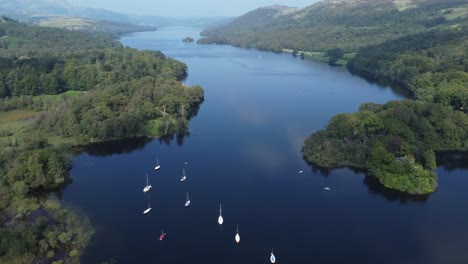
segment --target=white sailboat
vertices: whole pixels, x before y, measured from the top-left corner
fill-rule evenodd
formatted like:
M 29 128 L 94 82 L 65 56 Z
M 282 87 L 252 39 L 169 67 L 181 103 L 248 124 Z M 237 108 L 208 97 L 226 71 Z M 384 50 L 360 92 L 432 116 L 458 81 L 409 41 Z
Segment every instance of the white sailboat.
M 183 168 L 183 175 L 181 179 L 179 180 L 182 182 L 183 182 L 187 179 L 186 178 L 185 168 Z
M 223 219 L 221 212 L 222 212 L 221 205 L 220 203 L 220 209 L 219 210 L 220 214 L 218 220 L 219 225 L 222 225 L 224 220 Z
M 331 188 L 327 186 L 328 187 L 324 187 L 324 190 L 330 191 L 331 189 Z
M 159 164 L 158 157 L 157 159 L 157 163 L 155 167 L 155 170 L 159 170 L 161 166 Z
M 190 202 L 188 191 L 187 193 L 186 202 L 185 203 L 185 207 L 188 207 L 190 205 L 191 201 Z
M 237 229 L 236 233 L 235 238 L 236 243 L 240 243 L 240 238 L 238 225 L 237 224 Z
M 148 214 L 152 209 L 150 206 L 149 201 L 148 202 L 148 208 L 145 210 L 143 212 L 144 215 Z
M 143 192 L 145 192 L 145 193 L 151 190 L 152 188 L 152 187 L 149 183 L 148 174 L 148 172 L 146 176 L 147 180 L 147 185 L 144 187 Z
M 273 253 L 273 248 L 271 254 L 270 259 L 271 263 L 275 263 L 276 262 L 276 258 Z

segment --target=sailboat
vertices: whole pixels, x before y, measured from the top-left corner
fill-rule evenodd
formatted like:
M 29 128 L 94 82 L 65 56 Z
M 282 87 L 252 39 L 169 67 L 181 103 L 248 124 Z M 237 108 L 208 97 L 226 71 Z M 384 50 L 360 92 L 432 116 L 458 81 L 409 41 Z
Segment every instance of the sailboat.
M 220 203 L 220 210 L 219 208 L 220 215 L 218 219 L 219 226 L 220 225 L 224 224 L 223 223 L 223 218 L 221 212 L 222 212 L 221 205 Z
M 149 201 L 148 202 L 148 208 L 145 210 L 143 212 L 144 215 L 148 214 L 152 209 L 150 206 Z
M 187 193 L 186 202 L 185 203 L 185 207 L 188 207 L 190 205 L 190 201 L 188 191 Z
M 157 159 L 157 165 L 155 166 L 155 170 L 159 170 L 161 166 L 159 164 L 158 157 Z
M 160 242 L 161 241 L 165 238 L 166 233 L 163 232 L 163 229 L 162 232 L 159 238 Z
M 235 238 L 236 243 L 240 243 L 240 238 L 238 225 L 237 224 L 237 229 L 236 233 Z
M 271 254 L 270 259 L 271 263 L 275 263 L 276 261 L 276 259 L 273 253 L 273 248 Z
M 183 175 L 181 179 L 179 180 L 182 182 L 184 182 L 186 179 L 185 168 L 183 168 Z
M 149 183 L 148 174 L 146 175 L 147 181 L 147 185 L 144 187 L 143 192 L 145 192 L 145 193 L 151 190 L 152 188 L 152 187 Z
M 328 187 L 324 187 L 324 190 L 330 191 L 331 189 L 331 188 L 327 186 Z

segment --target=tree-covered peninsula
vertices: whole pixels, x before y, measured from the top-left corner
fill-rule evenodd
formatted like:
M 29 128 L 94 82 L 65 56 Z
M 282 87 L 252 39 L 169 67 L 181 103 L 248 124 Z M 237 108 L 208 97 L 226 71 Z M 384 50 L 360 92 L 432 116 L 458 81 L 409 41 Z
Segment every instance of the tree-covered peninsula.
M 464 151 L 468 150 L 468 118 L 467 114 L 468 94 L 468 36 L 467 26 L 461 24 L 451 29 L 438 29 L 406 36 L 379 44 L 362 47 L 347 66 L 351 71 L 370 78 L 389 80 L 402 86 L 413 96 L 416 101 L 392 102 L 383 105 L 363 104 L 357 113 L 349 114 L 341 114 L 333 117 L 325 129 L 315 133 L 306 140 L 303 149 L 304 156 L 309 162 L 328 167 L 348 165 L 367 169 L 370 175 L 375 176 L 384 186 L 413 194 L 431 193 L 436 189 L 436 176 L 433 171 L 436 167 L 435 152 L 451 150 Z
M 417 101 L 392 102 L 384 105 L 363 104 L 357 113 L 336 115 L 329 123 L 326 129 L 316 132 L 306 140 L 303 150 L 304 157 L 310 162 L 329 167 L 349 165 L 368 169 L 370 175 L 377 177 L 381 183 L 387 187 L 414 194 L 430 193 L 436 189 L 436 175 L 433 171 L 436 167 L 434 152 L 450 150 L 464 151 L 468 150 L 468 62 L 468 30 L 465 25 L 449 30 L 434 30 L 407 36 L 380 44 L 361 48 L 347 66 L 351 71 L 374 79 L 383 78 L 403 86 Z
M 196 113 L 203 99 L 203 89 L 198 86 L 192 87 L 184 86 L 178 81 L 186 76 L 187 66 L 156 51 L 140 51 L 124 47 L 109 36 L 104 35 L 25 25 L 3 17 L 0 22 L 0 263 L 77 263 L 93 233 L 93 229 L 85 215 L 61 205 L 60 200 L 55 194 L 72 181 L 69 176 L 70 146 L 92 142 L 138 136 L 159 136 L 167 134 L 187 132 L 189 119 Z

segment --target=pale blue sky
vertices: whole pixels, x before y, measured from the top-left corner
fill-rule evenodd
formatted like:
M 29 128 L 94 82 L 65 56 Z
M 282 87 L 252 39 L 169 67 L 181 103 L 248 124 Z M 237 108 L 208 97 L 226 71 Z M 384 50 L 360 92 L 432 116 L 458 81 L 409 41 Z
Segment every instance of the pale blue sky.
M 139 0 L 66 0 L 71 4 L 76 6 L 102 8 L 113 11 L 123 13 L 169 16 L 176 17 L 227 16 L 238 16 L 256 8 L 269 5 L 278 4 L 299 7 L 303 7 L 318 1 L 319 0 L 226 0 Z

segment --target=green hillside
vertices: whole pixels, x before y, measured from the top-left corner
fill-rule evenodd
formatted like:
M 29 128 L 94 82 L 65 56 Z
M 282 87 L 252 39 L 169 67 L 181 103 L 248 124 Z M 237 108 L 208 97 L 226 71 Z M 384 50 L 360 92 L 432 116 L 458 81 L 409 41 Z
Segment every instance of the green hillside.
M 41 26 L 46 27 L 50 27 L 63 28 L 71 30 L 77 30 L 89 32 L 104 33 L 110 34 L 114 36 L 119 36 L 125 34 L 134 32 L 147 31 L 153 31 L 157 29 L 156 27 L 152 26 L 136 25 L 128 23 L 122 22 L 108 21 L 94 20 L 75 17 L 49 16 L 38 20 L 35 24 Z
M 240 17 L 228 24 L 217 28 L 206 30 L 201 34 L 206 37 L 198 43 L 216 43 L 250 47 L 281 52 L 285 49 L 314 52 L 320 51 L 324 52 L 332 48 L 341 48 L 345 53 L 356 52 L 360 47 L 379 44 L 389 40 L 397 39 L 409 34 L 428 31 L 432 29 L 448 29 L 456 27 L 466 27 L 468 23 L 468 5 L 466 1 L 456 0 L 372 0 L 325 0 L 301 9 L 272 6 L 257 9 Z

